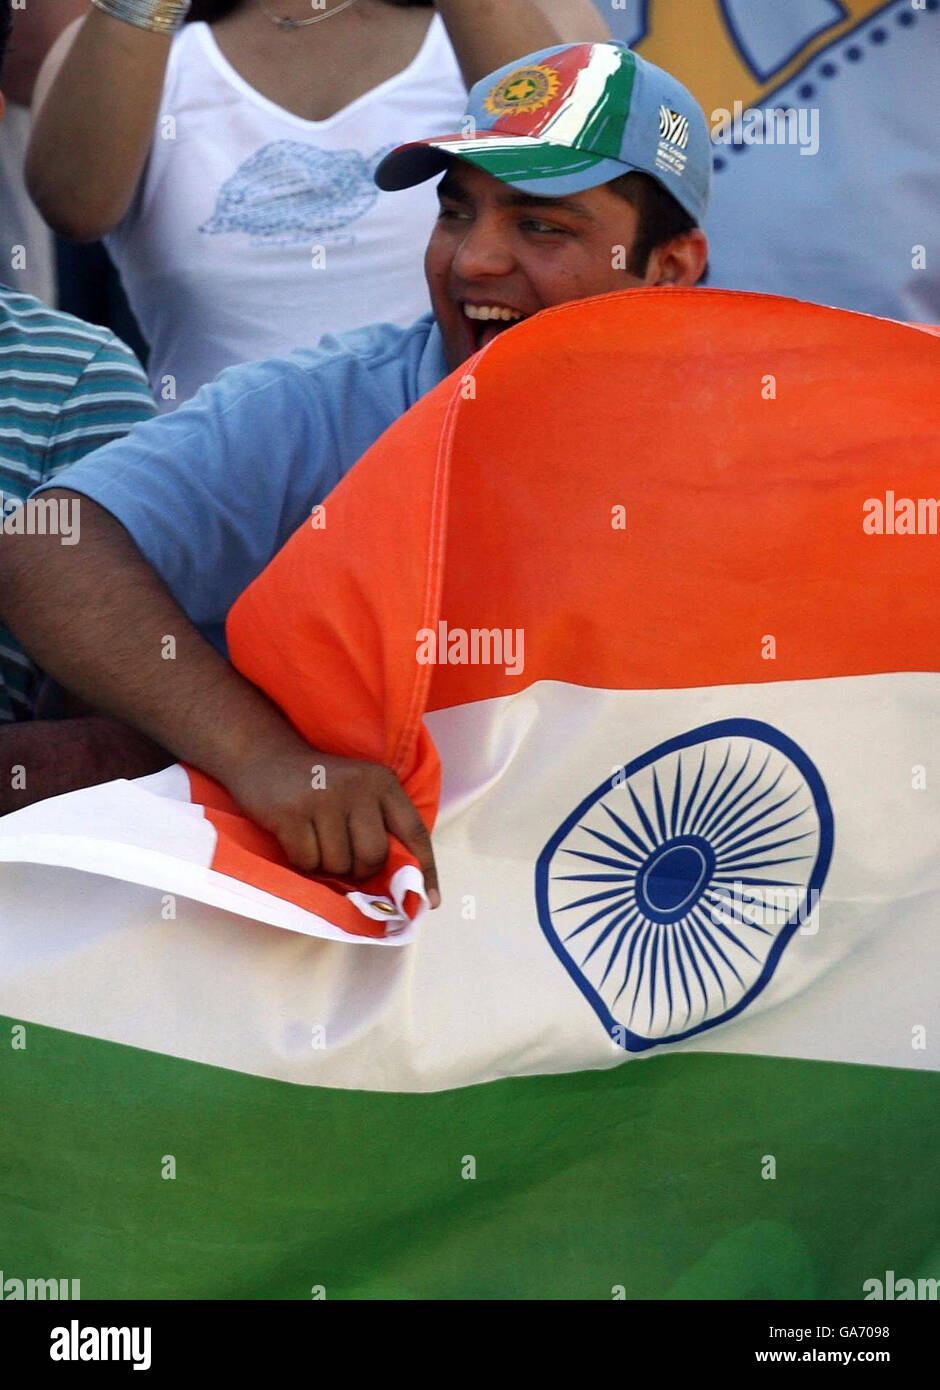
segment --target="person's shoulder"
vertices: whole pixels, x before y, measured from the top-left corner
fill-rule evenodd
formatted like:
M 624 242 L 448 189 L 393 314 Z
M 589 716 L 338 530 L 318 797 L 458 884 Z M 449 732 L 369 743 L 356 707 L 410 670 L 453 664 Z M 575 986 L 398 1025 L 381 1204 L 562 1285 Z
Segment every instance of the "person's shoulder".
M 105 358 L 117 365 L 126 365 L 134 376 L 144 381 L 143 372 L 133 353 L 111 330 L 50 306 L 32 295 L 0 284 L 0 339 L 8 350 L 18 345 L 29 355 L 31 364 L 41 371 L 46 363 L 59 376 L 79 377 L 94 359 Z
M 0 284 L 0 384 L 5 392 L 1 415 L 7 443 L 5 465 L 14 472 L 20 491 L 47 479 L 93 451 L 109 443 L 155 413 L 148 382 L 135 356 L 111 331 L 51 307 L 30 295 Z
M 407 329 L 386 323 L 323 338 L 313 351 L 291 354 L 300 370 L 310 373 L 313 381 L 328 381 L 331 375 L 339 382 L 348 383 L 353 376 L 363 390 L 372 393 L 397 414 L 403 413 L 448 375 L 442 337 L 434 316 L 429 311 Z
M 428 349 L 436 332 L 435 319 L 429 312 L 407 328 L 388 323 L 375 324 L 334 335 L 328 334 L 322 337 L 315 348 L 295 350 L 287 360 L 297 365 L 301 370 L 316 373 L 339 361 L 352 360 L 368 371 L 380 370 L 388 364 L 420 358 Z
M 0 329 L 7 340 L 20 336 L 26 339 L 41 335 L 41 340 L 46 340 L 51 333 L 61 338 L 74 340 L 75 348 L 83 355 L 94 355 L 111 335 L 110 330 L 87 322 L 63 311 L 53 308 L 30 294 L 0 283 Z
M 406 329 L 386 322 L 323 337 L 314 348 L 299 348 L 283 356 L 272 357 L 227 368 L 192 399 L 195 406 L 230 408 L 233 404 L 243 405 L 262 394 L 324 405 L 334 396 L 346 399 L 354 383 L 363 390 L 399 398 L 399 409 L 404 409 L 446 374 L 442 342 L 432 314 L 428 314 Z

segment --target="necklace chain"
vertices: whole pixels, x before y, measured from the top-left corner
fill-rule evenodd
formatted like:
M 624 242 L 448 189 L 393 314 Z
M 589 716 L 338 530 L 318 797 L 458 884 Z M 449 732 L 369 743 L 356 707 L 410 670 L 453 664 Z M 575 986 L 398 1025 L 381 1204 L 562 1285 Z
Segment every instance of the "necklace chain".
M 258 6 L 262 13 L 281 30 L 288 31 L 316 24 L 332 17 L 354 4 L 357 0 L 347 0 L 322 14 L 303 19 L 276 16 L 270 12 L 262 2 L 262 0 L 258 0 Z

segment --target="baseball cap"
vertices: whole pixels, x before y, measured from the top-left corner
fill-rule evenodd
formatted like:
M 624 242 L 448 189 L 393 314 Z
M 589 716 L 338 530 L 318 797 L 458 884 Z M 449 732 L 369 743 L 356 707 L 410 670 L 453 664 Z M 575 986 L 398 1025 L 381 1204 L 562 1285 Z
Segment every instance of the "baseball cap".
M 632 171 L 646 173 L 664 187 L 697 223 L 702 221 L 707 206 L 711 174 L 711 146 L 704 112 L 680 81 L 618 42 L 567 44 L 538 51 L 483 78 L 470 91 L 463 132 L 407 143 L 391 151 L 376 167 L 375 182 L 385 191 L 408 188 L 444 171 L 451 156 L 460 158 L 520 190 L 536 196 L 563 197 L 593 188 Z

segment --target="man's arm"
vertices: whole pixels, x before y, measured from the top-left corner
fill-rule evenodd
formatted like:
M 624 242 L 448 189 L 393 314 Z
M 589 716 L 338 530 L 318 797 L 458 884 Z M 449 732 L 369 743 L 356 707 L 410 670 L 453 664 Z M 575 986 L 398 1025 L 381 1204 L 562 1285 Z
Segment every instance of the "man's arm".
M 100 714 L 47 678 L 41 683 L 32 720 L 19 720 L 0 727 L 0 816 L 48 798 L 109 781 L 116 777 L 139 778 L 157 772 L 173 762 L 172 756 L 130 726 Z
M 167 766 L 173 759 L 135 730 L 112 719 L 93 715 L 87 717 L 50 720 L 21 721 L 0 727 L 0 816 L 41 800 L 111 780 L 117 776 L 133 778 L 146 776 Z
M 292 864 L 303 871 L 366 878 L 385 862 L 389 831 L 418 857 L 434 906 L 438 899 L 436 873 L 428 831 L 391 771 L 367 762 L 338 758 L 310 748 L 275 706 L 206 642 L 141 555 L 125 529 L 104 508 L 61 487 L 45 491 L 43 498 L 64 498 L 80 512 L 80 541 L 64 547 L 54 535 L 5 536 L 0 552 L 0 587 L 5 621 L 43 670 L 81 699 L 139 730 L 156 744 L 220 781 L 253 819 L 276 835 Z M 311 789 L 313 765 L 325 767 L 325 787 Z

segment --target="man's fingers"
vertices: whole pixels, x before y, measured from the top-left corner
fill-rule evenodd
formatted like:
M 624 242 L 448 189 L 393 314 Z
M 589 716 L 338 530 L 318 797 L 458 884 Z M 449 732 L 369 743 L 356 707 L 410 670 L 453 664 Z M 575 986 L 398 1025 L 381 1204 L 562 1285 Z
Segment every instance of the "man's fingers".
M 319 809 L 313 821 L 320 849 L 320 873 L 341 878 L 348 878 L 352 875 L 353 865 L 353 854 L 348 823 L 345 815 L 340 809 Z
M 383 802 L 386 824 L 390 832 L 415 855 L 423 874 L 430 904 L 436 908 L 441 902 L 437 873 L 430 836 L 416 809 L 400 785 L 396 784 L 386 795 Z
M 388 857 L 388 834 L 379 803 L 372 802 L 356 807 L 349 815 L 349 830 L 353 855 L 353 876 L 357 879 L 369 879 L 381 869 Z
M 316 873 L 321 871 L 321 852 L 316 832 L 312 824 L 307 820 L 297 817 L 278 827 L 275 833 L 289 861 L 294 868 L 307 873 Z
M 388 859 L 388 837 L 391 833 L 414 857 L 421 870 L 431 907 L 440 906 L 438 878 L 430 837 L 418 813 L 393 773 L 380 765 L 319 755 L 327 768 L 327 786 L 282 797 L 282 784 L 296 782 L 294 766 L 263 768 L 260 776 L 246 778 L 241 800 L 256 821 L 274 831 L 292 867 L 306 873 L 348 880 L 370 879 L 382 869 Z M 312 750 L 304 753 L 304 766 L 308 766 Z

